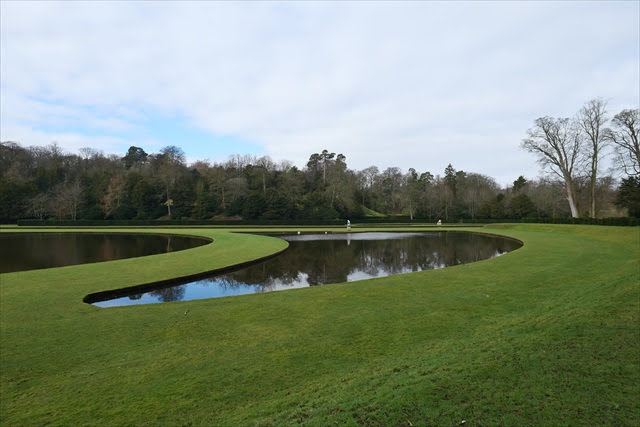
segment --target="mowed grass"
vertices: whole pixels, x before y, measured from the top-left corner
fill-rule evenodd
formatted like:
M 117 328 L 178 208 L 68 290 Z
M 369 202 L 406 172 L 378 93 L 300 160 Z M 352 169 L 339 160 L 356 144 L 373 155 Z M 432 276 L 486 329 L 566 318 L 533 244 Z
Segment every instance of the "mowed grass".
M 118 261 L 2 275 L 0 281 L 1 424 L 207 425 L 360 424 L 383 425 L 522 424 L 640 425 L 640 251 L 639 228 L 537 225 L 489 226 L 481 231 L 512 236 L 526 243 L 523 248 L 498 258 L 444 269 L 343 284 L 209 300 L 104 309 L 81 303 L 86 294 L 225 266 L 274 253 L 287 247 L 281 240 L 220 230 L 155 230 L 214 237 L 214 244 L 176 253 Z

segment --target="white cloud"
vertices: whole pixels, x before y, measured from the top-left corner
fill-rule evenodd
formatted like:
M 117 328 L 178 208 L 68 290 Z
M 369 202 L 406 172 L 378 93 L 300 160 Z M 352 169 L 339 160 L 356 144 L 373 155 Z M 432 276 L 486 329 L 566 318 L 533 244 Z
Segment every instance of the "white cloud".
M 2 136 L 13 140 L 22 135 L 25 145 L 56 136 L 61 145 L 75 145 L 83 131 L 72 127 L 79 122 L 104 132 L 104 141 L 92 135 L 92 144 L 128 143 L 127 138 L 113 138 L 114 134 L 137 128 L 143 118 L 179 115 L 197 127 L 218 135 L 230 135 L 261 145 L 270 156 L 304 164 L 310 153 L 326 149 L 346 154 L 350 167 L 363 168 L 369 165 L 411 167 L 438 173 L 450 162 L 457 168 L 489 174 L 506 183 L 523 173 L 531 177 L 538 173 L 534 160 L 519 150 L 519 141 L 535 118 L 544 115 L 572 116 L 586 100 L 600 95 L 609 99 L 612 110 L 639 105 L 638 4 L 621 2 L 553 3 L 514 2 L 510 3 L 347 3 L 145 3 L 2 3 Z M 42 125 L 68 126 L 67 132 L 43 135 Z M 14 129 L 31 130 L 12 137 Z

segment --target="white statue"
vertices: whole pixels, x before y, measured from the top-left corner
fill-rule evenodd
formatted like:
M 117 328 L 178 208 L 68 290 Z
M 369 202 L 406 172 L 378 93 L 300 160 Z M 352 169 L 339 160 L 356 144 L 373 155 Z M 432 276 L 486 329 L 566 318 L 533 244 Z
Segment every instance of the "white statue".
M 347 220 L 347 225 L 346 223 L 347 230 L 350 230 L 351 229 L 351 225 L 350 220 Z
M 437 226 L 441 226 L 442 225 L 442 221 L 439 219 L 437 222 Z

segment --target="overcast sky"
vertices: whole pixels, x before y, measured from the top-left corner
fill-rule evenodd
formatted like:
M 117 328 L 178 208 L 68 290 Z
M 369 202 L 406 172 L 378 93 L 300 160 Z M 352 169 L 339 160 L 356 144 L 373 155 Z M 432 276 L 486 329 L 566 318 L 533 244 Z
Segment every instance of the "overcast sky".
M 167 145 L 178 145 L 191 160 L 225 161 L 230 154 L 266 155 L 303 166 L 311 153 L 327 150 L 345 154 L 350 169 L 396 166 L 441 174 L 449 162 L 457 169 L 486 174 L 507 185 L 521 174 L 534 179 L 540 173 L 533 157 L 518 147 L 527 130 L 540 115 L 571 117 L 588 100 L 599 96 L 608 100 L 610 113 L 640 106 L 640 2 L 349 2 L 103 2 L 17 2 L 1 1 L 1 113 L 0 138 L 34 146 L 56 142 L 70 153 L 86 146 L 122 156 L 132 144 L 151 153 Z

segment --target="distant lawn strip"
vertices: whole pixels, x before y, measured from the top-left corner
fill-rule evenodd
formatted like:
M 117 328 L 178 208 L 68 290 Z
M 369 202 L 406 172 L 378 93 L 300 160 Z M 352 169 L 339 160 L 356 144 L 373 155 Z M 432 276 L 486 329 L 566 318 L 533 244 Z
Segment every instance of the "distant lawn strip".
M 146 229 L 137 231 L 203 235 L 214 239 L 215 243 L 186 251 L 110 262 L 1 275 L 0 286 L 0 425 L 66 424 L 149 425 L 257 425 L 359 423 L 386 425 L 465 424 L 640 424 L 639 228 L 537 225 L 492 226 L 481 230 L 511 236 L 526 242 L 523 248 L 498 258 L 455 267 L 350 283 L 208 300 L 101 309 L 80 302 L 88 293 L 219 268 L 281 251 L 286 243 L 267 237 L 203 229 L 180 230 Z

